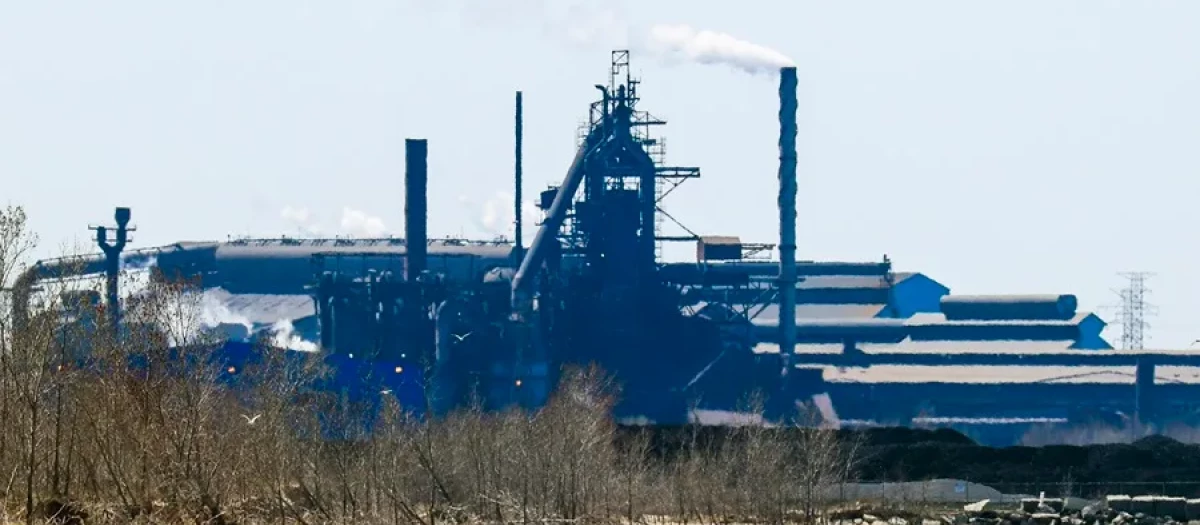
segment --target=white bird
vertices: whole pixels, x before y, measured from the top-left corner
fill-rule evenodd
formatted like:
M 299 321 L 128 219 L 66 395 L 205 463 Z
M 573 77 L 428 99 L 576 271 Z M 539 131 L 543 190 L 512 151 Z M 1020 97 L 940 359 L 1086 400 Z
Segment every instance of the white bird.
M 243 414 L 242 417 L 246 420 L 247 424 L 252 425 L 254 425 L 256 421 L 260 418 L 262 414 L 258 414 L 253 416 L 253 417 Z
M 457 340 L 457 341 L 461 342 L 467 337 L 474 333 L 473 332 L 469 332 L 463 335 L 453 334 L 452 334 Z

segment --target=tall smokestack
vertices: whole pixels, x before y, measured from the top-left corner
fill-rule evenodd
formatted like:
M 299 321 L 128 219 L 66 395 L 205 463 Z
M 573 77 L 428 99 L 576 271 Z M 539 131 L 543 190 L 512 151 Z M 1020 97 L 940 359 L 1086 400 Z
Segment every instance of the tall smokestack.
M 522 102 L 522 91 L 517 91 L 515 97 L 515 119 L 514 184 L 514 208 L 515 226 L 514 249 L 515 261 L 520 261 L 523 256 L 523 242 L 522 231 L 523 227 L 522 200 L 522 142 L 523 128 L 522 115 L 523 111 Z
M 405 210 L 406 268 L 405 277 L 407 281 L 413 281 L 426 269 L 427 263 L 427 141 L 423 139 L 405 139 Z
M 797 188 L 796 168 L 797 102 L 797 72 L 795 67 L 782 67 L 780 71 L 780 85 L 779 89 L 780 107 L 779 113 L 780 131 L 779 145 L 780 157 L 779 175 L 780 249 L 779 287 L 781 296 L 779 313 L 780 341 L 780 351 L 783 367 L 783 376 L 788 374 L 791 354 L 795 352 L 796 334 L 796 322 L 795 318 L 797 277 L 796 272 L 796 210 Z

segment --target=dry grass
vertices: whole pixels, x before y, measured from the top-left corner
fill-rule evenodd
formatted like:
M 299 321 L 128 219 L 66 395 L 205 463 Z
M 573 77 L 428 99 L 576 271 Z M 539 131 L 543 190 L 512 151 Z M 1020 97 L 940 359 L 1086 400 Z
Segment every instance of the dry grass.
M 56 521 L 62 523 L 405 523 L 413 524 L 570 522 L 720 524 L 740 522 L 775 523 L 812 521 L 820 509 L 820 492 L 845 478 L 851 455 L 831 432 L 806 427 L 799 438 L 748 425 L 715 447 L 691 447 L 669 460 L 653 453 L 647 436 L 618 441 L 611 411 L 616 389 L 598 369 L 568 371 L 548 404 L 540 410 L 492 413 L 470 408 L 437 420 L 411 418 L 399 406 L 385 406 L 383 421 L 368 432 L 348 417 L 328 424 L 341 425 L 349 439 L 340 442 L 318 439 L 318 414 L 355 414 L 356 408 L 341 398 L 303 393 L 302 386 L 322 370 L 286 366 L 279 351 L 266 352 L 267 361 L 245 372 L 254 386 L 237 393 L 219 384 L 220 366 L 202 364 L 218 345 L 198 331 L 200 307 L 186 285 L 158 282 L 127 308 L 128 333 L 111 334 L 101 321 L 87 330 L 61 329 L 59 319 L 65 309 L 95 316 L 88 306 L 65 303 L 59 290 L 48 290 L 38 310 L 17 326 L 4 303 L 0 320 L 0 523 Z M 0 283 L 10 286 L 31 243 L 20 209 L 0 210 Z M 185 346 L 199 364 L 182 371 L 179 357 L 167 354 L 168 343 Z M 80 352 L 102 359 L 80 371 L 69 366 Z M 124 366 L 131 359 L 141 360 L 141 368 Z

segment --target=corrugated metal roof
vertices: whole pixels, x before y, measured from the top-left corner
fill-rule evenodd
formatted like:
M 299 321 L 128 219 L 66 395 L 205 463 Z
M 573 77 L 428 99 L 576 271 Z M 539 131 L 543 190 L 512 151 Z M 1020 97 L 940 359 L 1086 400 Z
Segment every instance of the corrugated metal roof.
M 797 285 L 798 289 L 854 289 L 858 288 L 881 289 L 886 288 L 889 286 L 886 280 L 880 276 L 855 276 L 833 275 L 820 275 L 804 277 Z
M 992 340 L 988 341 L 916 341 L 906 339 L 898 343 L 857 343 L 855 347 L 866 354 L 969 354 L 992 355 L 1016 355 L 1057 353 L 1072 354 L 1087 354 L 1095 351 L 1071 349 L 1074 342 L 1069 340 L 1059 341 Z M 797 344 L 795 352 L 801 354 L 840 354 L 845 346 L 840 344 Z M 779 353 L 779 347 L 776 343 L 760 342 L 754 348 L 754 353 Z
M 1015 319 L 993 320 L 989 319 L 947 320 L 945 315 L 940 313 L 916 313 L 907 319 L 907 325 L 912 326 L 941 325 L 946 326 L 1053 326 L 1076 325 L 1088 317 L 1094 315 L 1090 312 L 1078 312 L 1070 319 L 1063 320 L 1055 319 Z
M 205 300 L 211 300 L 237 318 L 256 324 L 268 324 L 283 320 L 294 320 L 315 315 L 315 306 L 311 297 L 306 295 L 231 294 L 222 288 L 205 290 Z
M 912 384 L 929 383 L 954 384 L 1031 384 L 1038 383 L 1061 384 L 1135 384 L 1135 367 L 1104 367 L 1088 366 L 1066 367 L 1012 366 L 934 366 L 876 365 L 866 368 L 822 367 L 825 380 L 834 383 Z M 1157 367 L 1155 377 L 1157 383 L 1200 384 L 1200 367 Z
M 858 320 L 875 318 L 887 306 L 883 304 L 796 304 L 796 316 L 797 320 L 816 319 L 837 319 Z M 765 306 L 761 312 L 754 320 L 773 321 L 779 319 L 778 304 L 771 304 Z
M 1055 341 L 1039 340 L 995 340 L 973 341 L 934 341 L 927 340 L 917 341 L 908 339 L 895 344 L 876 344 L 864 343 L 856 346 L 865 353 L 891 353 L 895 352 L 933 354 L 987 354 L 991 355 L 1069 352 L 1077 353 L 1086 351 L 1071 349 L 1076 342 L 1072 340 L 1059 340 Z
M 1012 294 L 990 295 L 964 295 L 956 294 L 945 296 L 940 300 L 944 303 L 950 302 L 957 303 L 1011 304 L 1026 304 L 1037 303 L 1056 304 L 1066 298 L 1071 298 L 1068 300 L 1075 300 L 1074 296 L 1070 295 L 1046 294 Z
M 839 354 L 843 352 L 844 345 L 840 344 L 820 344 L 796 344 L 796 353 L 807 354 Z M 779 354 L 779 345 L 776 343 L 766 342 L 756 343 L 751 352 L 758 354 Z

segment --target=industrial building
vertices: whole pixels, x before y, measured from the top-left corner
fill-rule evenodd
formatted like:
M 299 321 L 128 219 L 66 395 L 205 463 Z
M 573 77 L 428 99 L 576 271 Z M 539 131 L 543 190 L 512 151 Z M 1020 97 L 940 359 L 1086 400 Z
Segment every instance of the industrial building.
M 428 238 L 426 220 L 426 158 L 437 150 L 418 138 L 406 141 L 405 238 L 376 239 L 247 239 L 218 242 L 187 242 L 136 250 L 124 250 L 129 211 L 118 211 L 117 243 L 98 231 L 104 254 L 83 260 L 71 273 L 108 275 L 111 323 L 120 323 L 116 272 L 123 266 L 154 266 L 159 276 L 198 278 L 213 313 L 207 321 L 235 345 L 285 325 L 298 347 L 403 375 L 406 387 L 387 390 L 415 409 L 450 410 L 479 393 L 490 407 L 541 405 L 563 365 L 597 363 L 614 375 L 624 388 L 618 416 L 665 423 L 734 410 L 750 392 L 763 391 L 772 401 L 769 416 L 783 417 L 815 397 L 829 400 L 821 414 L 842 423 L 958 426 L 986 440 L 1011 440 L 1016 425 L 1188 421 L 1200 390 L 1200 354 L 1186 351 L 1133 353 L 1115 350 L 1101 335 L 1106 323 L 1094 313 L 1079 310 L 1076 297 L 1069 294 L 958 296 L 931 275 L 894 270 L 892 261 L 825 262 L 795 261 L 795 69 L 780 71 L 780 243 L 750 243 L 731 236 L 664 237 L 659 227 L 664 198 L 672 187 L 700 176 L 700 168 L 667 166 L 652 131 L 666 122 L 642 110 L 627 50 L 612 54 L 608 81 L 588 110 L 588 125 L 562 184 L 540 193 L 541 224 L 534 240 L 498 241 Z M 517 93 L 515 117 L 515 217 L 522 218 L 521 93 Z M 32 289 L 38 281 L 64 278 L 65 261 L 42 261 L 17 286 Z M 696 261 L 666 263 L 659 254 L 664 242 L 695 243 Z M 764 260 L 778 248 L 779 260 Z

